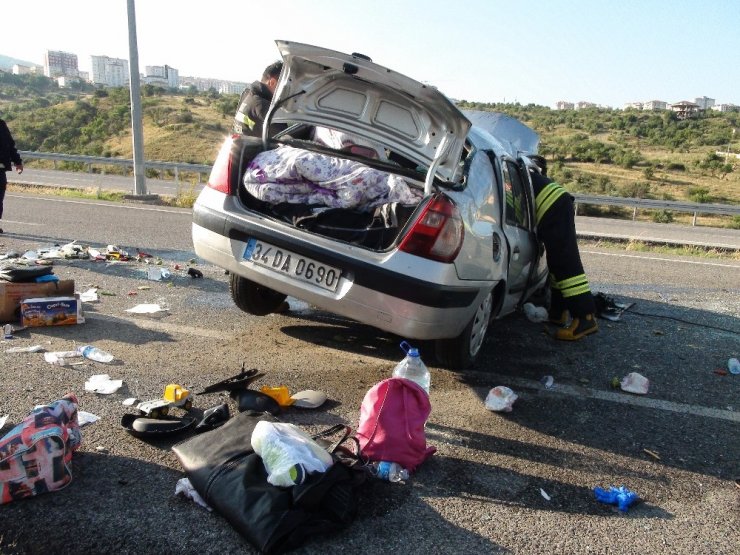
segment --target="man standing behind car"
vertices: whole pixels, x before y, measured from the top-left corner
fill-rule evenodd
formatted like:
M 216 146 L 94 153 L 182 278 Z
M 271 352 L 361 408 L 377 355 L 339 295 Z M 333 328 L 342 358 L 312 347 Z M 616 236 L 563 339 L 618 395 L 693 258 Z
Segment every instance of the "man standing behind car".
M 558 184 L 547 177 L 546 160 L 541 155 L 528 156 L 534 165 L 529 169 L 535 196 L 537 232 L 545 247 L 547 261 L 550 273 L 551 303 L 549 314 L 549 321 L 559 326 L 555 334 L 556 338 L 562 340 L 576 340 L 598 331 L 595 303 L 581 261 L 578 247 L 575 227 L 573 198 Z
M 19 175 L 23 172 L 23 165 L 22 160 L 16 148 L 14 140 L 4 120 L 0 119 L 0 220 L 2 219 L 4 198 L 7 186 L 7 179 L 6 172 L 12 170 L 13 163 Z M 3 233 L 2 227 L 0 233 Z
M 264 70 L 261 81 L 255 81 L 246 88 L 241 95 L 234 121 L 234 132 L 257 137 L 261 137 L 265 118 L 269 109 L 278 80 L 283 67 L 283 62 L 279 61 L 270 65 Z M 271 129 L 271 134 L 283 129 L 285 125 L 273 125 Z

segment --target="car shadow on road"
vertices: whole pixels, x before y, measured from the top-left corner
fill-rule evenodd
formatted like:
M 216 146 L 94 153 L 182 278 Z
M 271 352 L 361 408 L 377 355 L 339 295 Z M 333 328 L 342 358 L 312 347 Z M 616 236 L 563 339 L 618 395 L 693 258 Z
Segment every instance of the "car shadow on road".
M 520 395 L 509 417 L 521 425 L 563 440 L 657 464 L 728 479 L 736 478 L 736 462 L 740 457 L 740 429 L 735 411 L 740 383 L 721 369 L 736 351 L 740 320 L 732 316 L 665 303 L 626 298 L 637 303 L 616 322 L 600 320 L 600 332 L 576 342 L 558 342 L 545 333 L 543 324 L 533 324 L 520 315 L 496 323 L 485 344 L 481 359 L 474 370 L 459 373 L 461 381 L 476 389 L 482 403 L 491 386 L 509 385 Z M 622 378 L 635 371 L 650 380 L 649 394 L 640 396 L 621 391 L 619 384 Z M 548 391 L 540 382 L 547 374 L 554 378 L 555 387 Z

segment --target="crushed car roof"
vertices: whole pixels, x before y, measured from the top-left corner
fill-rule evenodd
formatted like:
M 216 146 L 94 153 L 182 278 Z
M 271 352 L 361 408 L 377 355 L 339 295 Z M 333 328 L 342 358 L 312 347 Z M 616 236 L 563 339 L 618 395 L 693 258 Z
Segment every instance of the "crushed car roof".
M 275 92 L 271 114 L 267 117 L 274 122 L 297 122 L 329 127 L 377 142 L 426 168 L 434 168 L 434 175 L 443 181 L 453 182 L 460 178 L 462 149 L 471 123 L 453 103 L 434 87 L 424 84 L 372 62 L 368 57 L 360 54 L 346 54 L 323 48 L 289 41 L 275 41 L 284 61 L 284 68 Z

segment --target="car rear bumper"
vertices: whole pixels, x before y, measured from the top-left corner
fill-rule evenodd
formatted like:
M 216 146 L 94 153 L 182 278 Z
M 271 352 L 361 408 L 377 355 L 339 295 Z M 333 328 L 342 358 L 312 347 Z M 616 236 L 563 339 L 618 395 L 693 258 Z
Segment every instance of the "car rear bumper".
M 320 244 L 290 237 L 268 226 L 262 225 L 258 218 L 248 219 L 237 216 L 240 208 L 233 206 L 234 213 L 196 203 L 193 214 L 193 242 L 197 255 L 207 261 L 276 291 L 301 299 L 317 307 L 408 338 L 417 339 L 433 339 L 458 336 L 472 317 L 478 305 L 495 284 L 487 282 L 472 282 L 463 286 L 453 286 L 436 283 L 405 275 L 330 249 Z M 336 291 L 328 291 L 260 267 L 242 258 L 247 242 L 251 236 L 258 239 L 342 269 L 342 278 Z M 232 197 L 224 197 L 225 204 L 238 202 Z

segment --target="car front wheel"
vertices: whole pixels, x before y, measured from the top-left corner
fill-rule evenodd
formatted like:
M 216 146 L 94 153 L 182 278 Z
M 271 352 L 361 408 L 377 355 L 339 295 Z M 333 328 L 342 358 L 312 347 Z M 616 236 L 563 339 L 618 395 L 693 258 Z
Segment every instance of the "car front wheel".
M 463 370 L 473 365 L 477 359 L 483 345 L 489 325 L 493 306 L 493 295 L 490 291 L 478 307 L 473 317 L 461 334 L 457 338 L 436 340 L 435 345 L 436 356 L 439 363 L 444 367 L 454 370 Z
M 286 295 L 260 285 L 252 281 L 231 272 L 230 279 L 230 292 L 233 300 L 240 309 L 250 314 L 261 316 L 269 314 L 275 311 L 287 297 Z

